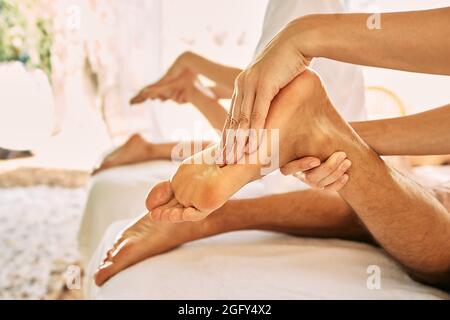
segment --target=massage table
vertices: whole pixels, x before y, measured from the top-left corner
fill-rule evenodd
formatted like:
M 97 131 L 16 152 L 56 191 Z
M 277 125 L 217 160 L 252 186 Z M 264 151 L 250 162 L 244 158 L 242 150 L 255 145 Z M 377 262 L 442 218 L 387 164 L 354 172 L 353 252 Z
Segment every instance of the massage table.
M 136 216 L 144 210 L 144 199 L 150 187 L 161 180 L 167 179 L 176 169 L 178 164 L 167 161 L 156 161 L 143 164 L 118 168 L 103 172 L 93 179 L 85 214 L 80 232 L 80 246 L 86 274 L 84 288 L 86 298 L 91 299 L 450 299 L 449 294 L 434 288 L 420 284 L 411 279 L 394 260 L 381 249 L 367 244 L 334 239 L 301 238 L 278 233 L 257 231 L 243 231 L 224 234 L 186 244 L 174 250 L 143 261 L 125 270 L 109 280 L 100 288 L 93 283 L 92 277 L 105 252 L 114 242 L 119 232 Z M 257 197 L 278 192 L 288 192 L 302 187 L 297 179 L 281 178 L 278 172 L 259 181 L 251 183 L 242 189 L 234 198 Z M 373 286 L 373 276 L 379 275 L 379 286 Z

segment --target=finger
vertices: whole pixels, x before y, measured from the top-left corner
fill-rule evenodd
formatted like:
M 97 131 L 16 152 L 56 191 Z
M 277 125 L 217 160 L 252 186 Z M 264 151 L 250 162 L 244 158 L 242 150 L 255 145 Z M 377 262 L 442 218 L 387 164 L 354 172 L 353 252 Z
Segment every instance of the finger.
M 131 99 L 130 104 L 135 105 L 133 104 L 138 104 L 144 102 L 149 99 L 153 99 L 157 98 L 157 93 L 156 89 L 151 86 L 150 86 L 145 89 L 146 90 L 141 91 L 138 95 Z
M 236 116 L 238 120 L 236 151 L 236 162 L 241 159 L 245 152 L 245 147 L 247 143 L 250 125 L 250 116 L 253 106 L 255 99 L 255 93 L 254 89 L 251 84 L 250 87 L 246 86 L 245 89 L 244 95 L 239 114 Z
M 165 222 L 170 221 L 169 216 L 171 211 L 174 209 L 184 207 L 180 205 L 180 203 L 175 199 L 173 199 L 170 203 L 161 207 L 161 210 L 160 221 L 164 221 Z
M 184 104 L 188 102 L 187 99 L 187 94 L 186 90 L 181 90 L 180 94 L 179 95 L 179 102 L 180 104 Z
M 318 186 L 321 187 L 325 187 L 335 182 L 344 175 L 351 166 L 352 164 L 350 160 L 346 159 L 339 165 L 338 169 L 337 169 L 331 174 L 318 182 Z
M 225 158 L 226 164 L 230 164 L 234 163 L 235 159 L 235 150 L 236 138 L 238 126 L 238 122 L 240 111 L 240 107 L 242 103 L 243 96 L 238 88 L 234 106 L 231 112 L 231 119 L 230 123 L 226 137 L 225 146 Z
M 166 209 L 175 208 L 178 203 L 179 202 L 175 199 L 173 199 L 166 204 L 156 208 L 152 210 L 150 217 L 152 221 L 168 221 L 166 220 L 167 216 Z
M 248 141 L 249 132 L 249 128 L 241 128 L 238 124 L 238 128 L 236 130 L 235 147 L 233 153 L 235 156 L 233 163 L 239 163 L 240 160 L 244 158 L 245 152 L 245 148 Z
M 256 92 L 255 101 L 250 117 L 250 133 L 247 151 L 250 154 L 254 152 L 258 149 L 260 139 L 259 138 L 263 128 L 264 130 L 266 120 L 269 110 L 271 102 L 273 96 L 270 96 L 266 90 L 263 89 Z
M 344 174 L 344 175 L 340 177 L 337 181 L 325 187 L 324 190 L 337 192 L 341 190 L 347 183 L 349 179 L 349 178 L 348 174 Z
M 178 208 L 174 208 L 169 212 L 168 216 L 168 220 L 173 223 L 176 223 L 183 222 L 183 211 L 186 209 L 183 207 L 176 207 Z
M 189 208 L 184 209 L 182 219 L 184 221 L 189 221 L 193 222 L 202 220 L 209 214 L 200 211 L 192 207 L 187 207 Z
M 333 173 L 346 158 L 346 154 L 343 152 L 336 152 L 331 155 L 322 165 L 307 172 L 305 172 L 306 183 L 317 186 L 320 181 Z
M 183 90 L 181 89 L 177 90 L 174 90 L 172 93 L 171 98 L 176 102 L 179 104 L 181 104 L 181 95 Z
M 221 139 L 218 145 L 216 161 L 216 164 L 220 166 L 224 166 L 226 162 L 225 161 L 226 154 L 225 153 L 225 148 L 228 129 L 231 125 L 232 113 L 236 96 L 237 95 L 233 94 L 231 102 L 230 110 L 228 113 L 225 121 L 223 131 L 222 129 Z
M 147 197 L 146 202 L 146 208 L 150 211 L 155 208 L 163 205 L 167 203 L 172 199 L 174 198 L 174 194 L 171 185 L 169 181 L 164 181 L 160 183 L 159 183 L 152 188 Z
M 299 172 L 302 172 L 318 167 L 321 163 L 320 159 L 313 157 L 305 157 L 291 162 L 280 168 L 281 173 L 284 175 L 291 175 L 295 174 Z
M 157 97 L 160 92 L 167 90 L 168 84 L 167 85 L 163 85 L 159 84 L 155 83 L 157 84 L 153 84 L 149 85 L 142 90 L 141 91 L 139 94 L 139 98 L 144 100 L 153 99 Z
M 149 86 L 148 86 L 139 91 L 137 95 L 136 95 L 130 100 L 130 104 L 135 105 L 133 104 L 138 104 L 143 102 L 147 99 L 146 96 L 146 91 L 148 90 Z

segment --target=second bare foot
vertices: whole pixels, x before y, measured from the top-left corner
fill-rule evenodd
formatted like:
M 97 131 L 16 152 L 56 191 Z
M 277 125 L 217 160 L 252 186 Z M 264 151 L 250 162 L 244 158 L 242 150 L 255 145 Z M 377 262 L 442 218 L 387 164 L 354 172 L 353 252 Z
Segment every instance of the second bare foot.
M 132 164 L 141 162 L 151 160 L 153 145 L 145 140 L 142 136 L 138 134 L 134 134 L 121 146 L 112 152 L 108 155 L 101 161 L 100 165 L 93 170 L 92 175 L 98 174 L 100 172 L 114 167 Z

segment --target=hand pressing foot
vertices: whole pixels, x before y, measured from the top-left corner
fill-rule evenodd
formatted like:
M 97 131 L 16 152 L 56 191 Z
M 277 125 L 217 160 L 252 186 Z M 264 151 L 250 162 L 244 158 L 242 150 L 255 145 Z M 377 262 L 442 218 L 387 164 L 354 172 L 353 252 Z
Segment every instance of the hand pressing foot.
M 347 173 L 352 164 L 344 152 L 335 152 L 322 164 L 319 159 L 312 157 L 305 157 L 291 162 L 281 168 L 281 173 L 285 175 L 292 175 L 307 184 L 311 187 L 328 191 L 334 191 L 336 192 L 342 189 L 348 181 L 349 177 Z
M 129 266 L 154 255 L 171 249 L 185 242 L 211 234 L 208 224 L 209 219 L 194 223 L 185 222 L 171 225 L 164 223 L 160 225 L 152 224 L 151 220 L 161 220 L 174 222 L 183 221 L 194 221 L 204 218 L 227 201 L 231 195 L 248 182 L 259 177 L 261 173 L 262 164 L 242 164 L 228 165 L 221 168 L 214 164 L 192 164 L 196 160 L 205 158 L 212 152 L 208 149 L 196 155 L 190 160 L 182 164 L 171 182 L 163 182 L 154 187 L 149 194 L 146 205 L 151 213 L 143 216 L 138 221 L 123 232 L 114 246 L 109 252 L 108 256 L 96 275 L 96 282 L 99 286 L 110 277 Z M 270 128 L 280 128 L 280 148 L 271 152 L 278 152 L 281 167 L 292 160 L 311 155 L 323 160 L 335 151 L 328 142 L 330 137 L 339 137 L 340 130 L 351 130 L 334 109 L 328 99 L 318 76 L 311 71 L 307 70 L 280 93 L 272 104 L 267 125 Z M 158 227 L 163 229 L 156 233 L 165 235 L 153 236 Z M 177 226 L 181 226 L 191 231 L 182 231 Z M 265 148 L 264 143 L 260 147 Z
M 313 71 L 306 70 L 280 92 L 272 103 L 266 125 L 268 129 L 266 133 L 268 137 L 273 129 L 279 129 L 279 148 L 274 148 L 267 139 L 261 143 L 260 150 L 264 154 L 268 154 L 278 156 L 280 167 L 293 160 L 309 155 L 317 157 L 321 160 L 328 158 L 330 154 L 339 150 L 333 150 L 329 141 L 339 135 L 339 130 L 349 130 L 348 126 L 335 110 L 330 102 L 320 79 Z M 211 158 L 212 149 L 207 149 L 184 161 L 170 182 L 156 187 L 150 192 L 147 201 L 152 218 L 157 221 L 169 221 L 173 222 L 188 221 L 197 221 L 203 219 L 226 202 L 230 197 L 247 183 L 260 177 L 262 168 L 267 159 L 261 159 L 255 164 L 250 164 L 250 155 L 245 155 L 242 164 L 234 164 L 221 167 L 204 160 Z M 161 196 L 162 192 L 166 192 L 165 196 Z
M 100 172 L 114 167 L 148 161 L 152 159 L 153 149 L 154 145 L 146 141 L 142 136 L 138 134 L 134 134 L 120 147 L 105 157 L 102 161 L 100 165 L 93 170 L 92 175 L 98 174 Z

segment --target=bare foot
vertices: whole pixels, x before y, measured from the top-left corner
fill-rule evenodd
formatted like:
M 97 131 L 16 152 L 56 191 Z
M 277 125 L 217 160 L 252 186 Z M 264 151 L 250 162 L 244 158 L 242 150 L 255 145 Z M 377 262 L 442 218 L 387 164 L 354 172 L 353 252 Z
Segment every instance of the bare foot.
M 156 185 L 149 194 L 146 205 L 150 212 L 124 232 L 109 253 L 96 275 L 96 282 L 99 286 L 110 277 L 129 266 L 158 253 L 166 251 L 187 241 L 177 238 L 180 234 L 177 225 L 192 226 L 199 231 L 210 219 L 195 223 L 185 222 L 174 224 L 172 229 L 166 224 L 163 238 L 166 243 L 153 240 L 152 233 L 155 227 L 150 220 L 162 220 L 174 222 L 201 220 L 220 207 L 237 191 L 247 183 L 260 177 L 263 164 L 236 164 L 223 167 L 208 163 L 190 164 L 196 160 L 206 158 L 213 150 L 207 149 L 190 158 L 181 165 L 171 182 L 167 181 Z M 267 123 L 267 128 L 280 128 L 280 147 L 269 151 L 279 154 L 279 166 L 306 155 L 313 155 L 323 160 L 336 150 L 332 150 L 328 143 L 328 139 L 347 126 L 334 109 L 328 99 L 319 77 L 311 71 L 306 71 L 279 93 L 272 104 Z M 206 236 L 207 232 L 195 233 L 190 229 L 191 238 Z M 167 229 L 174 233 L 167 237 Z M 262 143 L 260 148 L 268 147 Z
M 199 223 L 188 222 L 175 224 L 169 223 L 156 223 L 151 220 L 149 214 L 144 214 L 122 232 L 118 237 L 112 248 L 107 252 L 105 257 L 95 275 L 95 283 L 99 286 L 101 285 L 118 272 L 132 265 L 145 259 L 174 249 L 182 244 L 216 234 L 216 229 L 210 221 L 203 221 Z
M 150 192 L 147 201 L 147 207 L 151 213 L 152 219 L 156 221 L 167 221 L 176 222 L 201 220 L 220 207 L 236 192 L 250 181 L 260 178 L 263 165 L 267 159 L 260 159 L 254 164 L 249 164 L 251 155 L 246 155 L 242 163 L 220 167 L 206 160 L 215 149 L 211 148 L 186 159 L 180 166 L 169 185 L 157 186 Z M 275 148 L 266 140 L 261 145 L 262 154 L 278 155 L 279 163 L 273 170 L 295 159 L 308 155 L 312 155 L 324 159 L 337 150 L 327 150 L 327 141 L 334 135 L 340 122 L 345 123 L 332 106 L 327 96 L 320 79 L 314 72 L 307 70 L 279 93 L 272 103 L 266 126 L 269 130 L 266 135 L 270 136 L 270 129 L 279 129 L 279 148 Z M 160 194 L 162 189 L 174 194 L 161 197 L 168 200 L 158 201 L 156 195 Z
M 104 158 L 99 166 L 93 170 L 92 175 L 98 174 L 100 172 L 114 167 L 131 164 L 152 160 L 153 149 L 153 145 L 145 140 L 142 136 L 138 134 L 133 134 L 122 146 L 115 150 Z
M 131 99 L 130 103 L 132 105 L 141 103 L 147 100 L 158 99 L 164 101 L 170 99 L 180 104 L 190 102 L 193 94 L 202 87 L 196 74 L 188 70 L 181 73 L 175 78 L 169 81 L 158 82 L 150 85 L 141 90 L 136 96 Z

